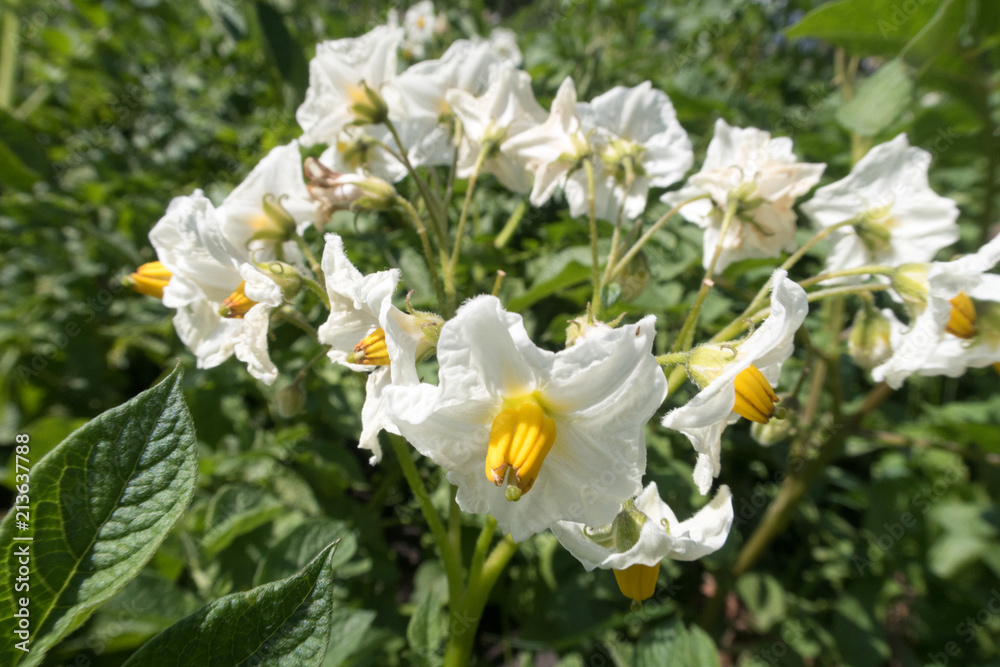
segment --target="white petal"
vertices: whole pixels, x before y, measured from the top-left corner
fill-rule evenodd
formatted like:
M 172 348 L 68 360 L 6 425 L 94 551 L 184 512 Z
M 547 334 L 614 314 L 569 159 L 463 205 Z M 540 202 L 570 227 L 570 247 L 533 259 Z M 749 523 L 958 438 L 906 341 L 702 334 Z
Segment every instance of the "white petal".
M 277 377 L 278 371 L 269 356 L 267 338 L 270 314 L 272 306 L 262 303 L 252 307 L 244 316 L 242 329 L 234 342 L 234 351 L 237 358 L 247 364 L 248 370 L 252 376 L 270 386 Z

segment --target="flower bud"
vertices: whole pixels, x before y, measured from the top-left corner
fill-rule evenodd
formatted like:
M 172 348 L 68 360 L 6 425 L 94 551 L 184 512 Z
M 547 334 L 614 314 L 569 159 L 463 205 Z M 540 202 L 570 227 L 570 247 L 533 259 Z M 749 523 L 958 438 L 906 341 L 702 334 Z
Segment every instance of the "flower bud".
M 925 263 L 911 263 L 899 266 L 893 273 L 891 277 L 892 288 L 915 314 L 921 313 L 926 306 L 929 286 L 927 274 L 930 266 Z
M 294 266 L 277 260 L 262 263 L 256 266 L 265 272 L 280 287 L 282 294 L 283 301 L 292 301 L 302 289 L 302 277 L 298 270 Z
M 276 406 L 278 414 L 284 418 L 289 418 L 293 417 L 301 412 L 305 404 L 307 397 L 305 392 L 299 383 L 295 382 L 284 387 L 277 393 L 276 400 Z
M 887 360 L 892 355 L 892 348 L 890 340 L 891 329 L 889 321 L 886 317 L 870 304 L 866 303 L 865 307 L 857 313 L 848 340 L 848 352 L 857 364 L 866 370 L 870 370 Z
M 783 408 L 778 408 L 773 416 L 768 422 L 764 423 L 755 422 L 751 424 L 750 431 L 750 435 L 755 441 L 764 446 L 771 446 L 781 442 L 788 438 L 792 433 L 794 426 L 792 420 L 787 418 L 788 410 Z
M 620 553 L 624 553 L 638 544 L 642 528 L 648 518 L 635 508 L 632 500 L 628 500 L 623 505 L 621 510 L 612 523 L 612 535 L 616 550 Z

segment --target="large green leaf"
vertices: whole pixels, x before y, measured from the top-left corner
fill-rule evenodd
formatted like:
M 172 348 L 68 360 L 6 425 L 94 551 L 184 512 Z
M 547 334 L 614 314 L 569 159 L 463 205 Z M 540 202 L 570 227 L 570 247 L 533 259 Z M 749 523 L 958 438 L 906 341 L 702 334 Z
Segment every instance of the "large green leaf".
M 331 561 L 331 567 L 336 568 L 349 560 L 357 551 L 357 539 L 345 522 L 328 519 L 320 519 L 300 524 L 270 549 L 260 565 L 254 582 L 260 584 L 286 577 L 298 571 L 326 546 L 334 542 L 338 543 L 337 549 Z
M 839 121 L 846 129 L 871 138 L 889 127 L 909 105 L 914 95 L 914 84 L 902 60 L 896 59 L 886 64 L 859 86 L 856 97 L 839 109 L 836 116 Z
M 263 525 L 288 510 L 274 497 L 255 487 L 236 485 L 226 485 L 217 492 L 210 502 L 206 520 L 206 530 L 203 542 L 203 548 L 207 557 L 212 557 L 232 543 L 234 539 Z
M 190 502 L 196 478 L 197 461 L 194 428 L 180 389 L 182 375 L 179 366 L 162 382 L 119 407 L 102 414 L 72 434 L 30 469 L 30 532 L 16 529 L 16 512 L 8 513 L 0 527 L 0 591 L 15 591 L 15 583 L 26 583 L 29 588 L 14 595 L 30 599 L 30 652 L 22 652 L 10 641 L 20 620 L 13 615 L 21 608 L 11 596 L 0 599 L 0 632 L 5 639 L 0 650 L 0 665 L 37 665 L 52 646 L 87 619 L 93 611 L 135 577 L 152 556 Z M 30 554 L 26 581 L 15 581 L 25 549 Z M 15 541 L 15 537 L 33 537 L 33 541 Z
M 917 1 L 903 2 L 896 0 L 842 0 L 824 4 L 811 11 L 798 23 L 787 30 L 789 38 L 815 37 L 842 47 L 856 55 L 896 55 L 934 16 L 938 3 Z
M 711 667 L 720 665 L 718 652 L 709 636 L 703 631 L 697 628 L 688 629 L 679 621 L 672 621 L 666 625 L 657 627 L 642 637 L 636 646 L 634 662 L 635 667 L 686 667 L 692 665 L 703 667 Z
M 330 562 L 336 545 L 331 543 L 299 573 L 281 581 L 263 585 L 246 592 L 224 596 L 178 622 L 149 641 L 125 663 L 126 667 L 142 667 L 204 665 L 285 665 L 297 667 L 319 666 L 323 663 L 331 633 L 333 578 Z

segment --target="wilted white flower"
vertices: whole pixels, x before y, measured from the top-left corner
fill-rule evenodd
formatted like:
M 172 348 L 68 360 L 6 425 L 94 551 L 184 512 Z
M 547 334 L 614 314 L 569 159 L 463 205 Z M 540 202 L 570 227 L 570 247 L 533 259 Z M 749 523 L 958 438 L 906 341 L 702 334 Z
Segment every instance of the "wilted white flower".
M 680 523 L 672 510 L 660 497 L 656 484 L 651 482 L 636 498 L 625 503 L 612 523 L 597 528 L 563 520 L 552 525 L 552 531 L 563 545 L 590 571 L 596 568 L 613 569 L 622 593 L 632 599 L 640 602 L 652 596 L 659 571 L 660 562 L 665 558 L 686 561 L 695 560 L 721 549 L 727 538 L 734 518 L 730 489 L 722 485 L 714 499 L 691 518 Z
M 637 324 L 587 335 L 572 347 L 555 353 L 537 348 L 529 338 L 519 315 L 506 312 L 496 297 L 481 296 L 468 301 L 443 327 L 437 347 L 439 385 L 394 386 L 387 389 L 392 417 L 402 435 L 421 452 L 448 470 L 447 479 L 458 487 L 457 502 L 463 510 L 473 513 L 491 513 L 518 542 L 562 519 L 600 526 L 611 522 L 623 502 L 638 493 L 645 464 L 644 425 L 664 399 L 666 388 L 664 376 L 651 353 L 656 318 L 648 316 Z
M 993 335 L 986 332 L 997 325 L 992 321 L 993 307 L 985 303 L 996 298 L 997 279 L 986 273 L 1000 261 L 1000 235 L 985 245 L 977 252 L 949 262 L 935 262 L 928 264 L 903 264 L 893 277 L 893 287 L 917 314 L 906 331 L 902 333 L 898 324 L 894 327 L 893 354 L 887 361 L 872 371 L 873 377 L 898 389 L 909 375 L 916 373 L 931 375 L 944 374 L 961 374 L 960 363 L 972 368 L 981 365 L 982 355 L 989 354 L 989 345 Z M 980 335 L 979 310 L 989 311 L 984 335 Z M 963 345 L 972 352 L 967 356 L 957 354 L 956 345 Z M 956 339 L 942 348 L 942 342 L 950 338 Z
M 400 278 L 399 269 L 384 270 L 367 276 L 360 273 L 345 255 L 342 238 L 335 234 L 327 234 L 322 263 L 330 305 L 330 315 L 318 332 L 319 342 L 330 345 L 329 358 L 356 371 L 370 372 L 366 388 L 366 399 L 362 411 L 362 432 L 358 446 L 372 452 L 371 463 L 376 463 L 382 457 L 377 435 L 383 430 L 398 434 L 387 408 L 385 389 L 391 385 L 418 384 L 415 362 L 433 350 L 433 339 L 441 324 L 440 318 L 429 315 L 418 316 L 405 313 L 392 305 L 391 299 Z
M 764 424 L 772 417 L 778 398 L 773 389 L 779 380 L 781 367 L 794 351 L 794 336 L 808 312 L 807 294 L 799 285 L 788 279 L 785 271 L 777 268 L 772 277 L 771 311 L 768 318 L 746 339 L 729 343 L 707 344 L 694 349 L 687 364 L 688 376 L 701 387 L 701 391 L 685 405 L 671 411 L 663 418 L 663 426 L 685 433 L 699 456 L 694 472 L 694 479 L 701 493 L 705 494 L 720 471 L 721 436 L 727 425 L 742 417 Z
M 672 206 L 699 195 L 710 195 L 708 199 L 693 202 L 681 208 L 680 213 L 688 220 L 704 228 L 703 265 L 707 270 L 719 242 L 726 210 L 731 205 L 736 207 L 730 227 L 722 243 L 722 250 L 715 270 L 720 273 L 730 264 L 741 259 L 774 257 L 796 248 L 794 236 L 796 216 L 792 208 L 796 198 L 806 193 L 817 183 L 825 168 L 824 164 L 798 163 L 792 151 L 792 141 L 787 138 L 771 138 L 769 133 L 755 128 L 733 128 L 719 118 L 701 171 L 689 178 L 683 189 L 665 194 L 660 200 Z
M 829 227 L 853 219 L 856 223 L 836 230 L 832 235 L 834 246 L 827 259 L 827 271 L 835 271 L 873 264 L 896 266 L 906 263 L 931 261 L 938 251 L 958 240 L 958 208 L 952 200 L 935 194 L 928 184 L 927 173 L 931 157 L 926 151 L 909 145 L 906 135 L 901 133 L 893 140 L 875 147 L 858 162 L 846 178 L 818 189 L 813 198 L 802 206 L 802 210 L 820 227 Z
M 463 178 L 470 176 L 481 150 L 487 149 L 487 156 L 482 169 L 483 173 L 493 173 L 505 187 L 516 192 L 527 192 L 530 187 L 530 176 L 523 159 L 519 159 L 508 152 L 504 144 L 519 134 L 543 121 L 546 115 L 535 99 L 528 74 L 514 69 L 508 65 L 502 65 L 484 95 L 476 97 L 463 90 L 453 89 L 447 92 L 446 99 L 463 126 L 462 142 L 458 166 L 458 175 Z

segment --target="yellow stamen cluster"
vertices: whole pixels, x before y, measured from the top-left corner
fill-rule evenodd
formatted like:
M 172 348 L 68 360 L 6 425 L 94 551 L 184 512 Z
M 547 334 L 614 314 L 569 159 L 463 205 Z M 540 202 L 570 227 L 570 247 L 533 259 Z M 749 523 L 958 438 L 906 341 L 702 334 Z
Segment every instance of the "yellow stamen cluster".
M 508 489 L 507 500 L 516 500 L 529 491 L 537 478 L 545 458 L 554 443 L 556 432 L 555 421 L 548 417 L 536 402 L 529 400 L 519 406 L 502 410 L 493 421 L 485 464 L 486 478 L 498 486 L 504 483 L 508 467 L 513 469 L 513 481 L 517 491 L 512 488 Z
M 946 326 L 946 332 L 964 339 L 972 339 L 977 332 L 976 322 L 977 322 L 975 306 L 972 299 L 963 291 L 949 301 L 952 306 L 949 319 Z
M 173 275 L 160 261 L 142 264 L 134 273 L 130 274 L 128 283 L 134 290 L 142 294 L 162 299 L 164 289 Z
M 245 288 L 245 281 L 240 283 L 236 290 L 226 298 L 221 305 L 219 311 L 221 317 L 233 319 L 243 319 L 247 312 L 258 303 L 246 297 Z
M 736 397 L 733 410 L 745 418 L 758 423 L 767 423 L 775 412 L 775 404 L 779 399 L 769 383 L 760 370 L 755 365 L 751 365 L 736 376 L 735 381 Z
M 624 570 L 614 570 L 615 577 L 622 593 L 627 597 L 639 603 L 651 597 L 655 591 L 656 584 L 660 567 L 660 562 L 652 566 L 637 564 L 632 565 Z
M 353 351 L 347 358 L 348 363 L 363 365 L 380 366 L 390 365 L 390 360 L 385 339 L 385 331 L 381 328 L 377 328 L 369 334 L 356 345 Z

